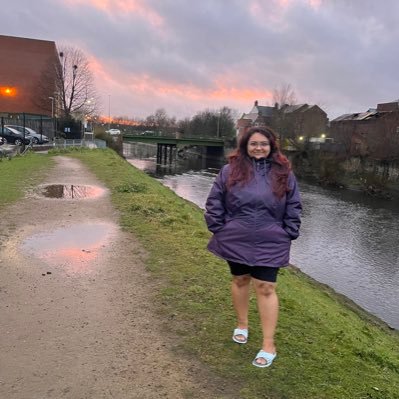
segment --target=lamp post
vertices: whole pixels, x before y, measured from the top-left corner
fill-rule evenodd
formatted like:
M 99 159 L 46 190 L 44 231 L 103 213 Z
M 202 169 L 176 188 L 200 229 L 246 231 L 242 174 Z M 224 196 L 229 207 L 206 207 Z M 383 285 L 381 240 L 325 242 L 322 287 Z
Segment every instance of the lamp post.
M 219 111 L 218 110 L 217 126 L 217 138 L 220 138 L 220 116 L 221 112 Z
M 110 120 L 111 122 L 110 113 L 110 105 L 111 99 L 110 101 L 111 95 L 108 95 L 108 130 L 110 130 Z
M 51 114 L 53 126 L 53 138 L 55 138 L 55 129 L 56 131 L 55 127 L 54 112 L 54 104 L 55 98 L 51 96 L 48 98 L 51 99 Z
M 94 140 L 94 123 L 92 115 L 93 115 L 95 104 L 95 99 L 96 98 L 93 97 L 86 99 L 84 112 L 85 111 L 84 119 L 85 127 L 85 133 L 89 133 L 90 132 L 92 136 L 92 140 Z

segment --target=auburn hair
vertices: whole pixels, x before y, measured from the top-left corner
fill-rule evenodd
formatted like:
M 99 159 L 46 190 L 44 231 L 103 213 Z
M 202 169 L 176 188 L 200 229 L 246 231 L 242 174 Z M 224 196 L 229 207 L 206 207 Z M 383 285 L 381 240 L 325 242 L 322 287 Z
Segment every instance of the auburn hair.
M 291 165 L 287 158 L 280 151 L 275 132 L 269 127 L 252 127 L 243 132 L 239 138 L 237 148 L 227 157 L 230 165 L 230 171 L 227 183 L 227 190 L 238 184 L 242 186 L 249 182 L 254 177 L 253 165 L 252 161 L 247 152 L 247 146 L 252 134 L 259 133 L 266 137 L 269 141 L 271 150 L 268 158 L 271 162 L 271 169 L 270 173 L 273 192 L 278 198 L 282 198 L 289 190 L 288 183 L 288 177 L 291 170 Z

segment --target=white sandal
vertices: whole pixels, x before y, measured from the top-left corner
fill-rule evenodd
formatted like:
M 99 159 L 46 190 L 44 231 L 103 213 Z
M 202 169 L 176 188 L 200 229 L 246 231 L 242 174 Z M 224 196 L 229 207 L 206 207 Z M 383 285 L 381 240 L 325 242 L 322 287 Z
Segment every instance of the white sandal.
M 276 353 L 272 354 L 273 353 L 269 353 L 263 350 L 260 350 L 251 364 L 257 367 L 263 368 L 271 366 L 273 362 L 277 355 Z M 259 359 L 263 359 L 267 362 L 265 364 L 257 362 L 258 358 Z
M 248 335 L 248 329 L 244 329 L 236 328 L 234 330 L 232 338 L 234 342 L 241 344 L 243 344 L 247 343 Z M 244 336 L 244 339 L 240 339 L 236 337 L 240 335 Z

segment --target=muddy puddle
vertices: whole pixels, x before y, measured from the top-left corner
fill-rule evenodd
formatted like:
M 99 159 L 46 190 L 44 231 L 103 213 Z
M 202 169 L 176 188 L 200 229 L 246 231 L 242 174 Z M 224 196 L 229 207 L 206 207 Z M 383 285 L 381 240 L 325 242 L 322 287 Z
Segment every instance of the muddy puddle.
M 79 185 L 70 185 L 55 184 L 51 185 L 42 186 L 39 191 L 39 194 L 47 198 L 64 199 L 84 199 L 97 198 L 101 196 L 105 193 L 105 189 L 97 186 Z
M 33 235 L 27 238 L 22 244 L 22 251 L 29 256 L 33 256 L 42 260 L 48 265 L 48 272 L 61 267 L 67 274 L 85 273 L 89 273 L 94 271 L 96 267 L 96 260 L 101 250 L 105 248 L 115 236 L 117 232 L 117 226 L 110 223 L 83 223 L 44 232 Z

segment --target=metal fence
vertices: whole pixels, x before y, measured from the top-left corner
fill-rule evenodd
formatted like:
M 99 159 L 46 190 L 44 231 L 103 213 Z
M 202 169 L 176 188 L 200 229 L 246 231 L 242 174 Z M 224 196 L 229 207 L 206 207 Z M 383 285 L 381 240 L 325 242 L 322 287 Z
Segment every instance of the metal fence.
M 34 130 L 38 134 L 47 136 L 51 141 L 56 135 L 56 122 L 55 118 L 53 118 L 41 115 L 36 115 L 24 113 L 20 114 L 5 114 L 8 116 L 0 116 L 0 134 L 4 126 L 11 125 L 16 125 L 29 128 Z
M 32 129 L 39 135 L 43 135 L 47 137 L 52 141 L 53 139 L 61 137 L 67 139 L 78 139 L 83 138 L 85 131 L 82 121 L 77 120 L 52 117 L 27 113 L 9 113 L 0 111 L 0 135 L 4 126 L 18 126 Z
M 38 146 L 34 147 L 34 150 L 47 151 L 53 148 L 85 147 L 94 149 L 95 148 L 106 148 L 107 146 L 106 141 L 98 139 L 90 140 L 92 139 L 55 139 L 52 143 Z M 25 154 L 28 150 L 33 148 L 32 141 L 30 144 L 25 146 L 7 145 L 0 145 L 0 158 L 8 157 L 12 157 L 18 154 Z
M 92 140 L 84 139 L 55 139 L 54 142 L 54 147 L 59 148 L 78 147 L 99 148 L 107 148 L 106 143 L 104 140 L 96 139 Z

